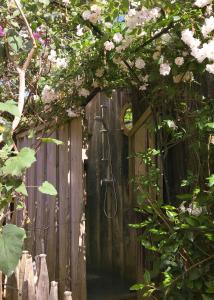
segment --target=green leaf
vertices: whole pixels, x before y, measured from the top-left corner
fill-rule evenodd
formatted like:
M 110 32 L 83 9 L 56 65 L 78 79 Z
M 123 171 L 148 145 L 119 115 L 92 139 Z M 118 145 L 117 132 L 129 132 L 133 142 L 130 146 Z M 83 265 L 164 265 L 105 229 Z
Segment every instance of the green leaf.
M 157 247 L 152 245 L 150 241 L 143 237 L 141 237 L 141 244 L 147 249 L 153 251 L 158 251 L 158 248 Z
M 35 152 L 33 149 L 27 148 L 22 148 L 18 154 L 17 156 L 9 158 L 5 163 L 4 167 L 2 168 L 4 176 L 5 175 L 20 176 L 24 170 L 30 167 L 36 160 L 35 156 Z
M 15 191 L 24 195 L 24 196 L 28 196 L 28 193 L 25 185 L 23 181 L 22 183 L 19 187 L 15 189 Z
M 214 174 L 211 175 L 211 176 L 207 178 L 208 182 L 208 186 L 211 187 L 214 185 Z
M 9 225 L 5 225 L 2 229 L 2 231 L 0 234 L 0 269 L 5 275 L 10 276 L 14 271 L 17 265 L 22 252 L 22 250 L 23 242 L 26 236 L 25 233 L 24 229 L 17 227 L 16 225 L 8 224 Z
M 151 280 L 150 272 L 146 270 L 144 273 L 144 276 L 143 276 L 145 283 L 147 283 L 148 284 Z
M 47 143 L 53 143 L 57 145 L 61 145 L 64 143 L 62 141 L 52 138 L 41 138 L 41 141 Z
M 134 284 L 134 285 L 130 287 L 131 292 L 132 291 L 136 291 L 144 289 L 145 285 L 143 284 Z
M 179 16 L 174 16 L 173 19 L 175 22 L 180 20 L 182 18 Z
M 173 280 L 173 278 L 172 274 L 171 274 L 168 272 L 163 272 L 164 276 L 165 277 L 163 281 L 163 285 L 166 287 L 170 286 L 170 285 Z
M 5 111 L 15 116 L 20 117 L 20 113 L 16 102 L 12 100 L 9 100 L 4 103 L 0 102 L 0 111 L 4 111 L 5 113 Z
M 144 292 L 143 296 L 146 297 L 150 297 L 152 294 L 156 289 L 157 288 L 150 288 L 145 292 Z
M 188 224 L 194 227 L 197 227 L 198 225 L 198 224 L 197 220 L 193 217 L 186 217 L 185 219 Z
M 56 196 L 57 194 L 57 192 L 54 186 L 48 182 L 46 181 L 37 189 L 42 193 L 47 194 L 52 196 Z
M 209 128 L 214 129 L 214 122 L 210 123 L 206 123 L 205 126 Z
M 35 129 L 30 129 L 28 134 L 28 138 L 31 139 L 35 137 L 36 131 Z

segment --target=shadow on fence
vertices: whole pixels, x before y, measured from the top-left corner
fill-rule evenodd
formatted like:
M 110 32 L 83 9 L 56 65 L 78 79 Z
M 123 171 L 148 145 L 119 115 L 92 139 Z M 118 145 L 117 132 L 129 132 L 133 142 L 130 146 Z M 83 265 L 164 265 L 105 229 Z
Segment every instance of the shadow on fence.
M 7 300 L 58 300 L 58 283 L 55 281 L 50 282 L 49 279 L 48 270 L 46 260 L 46 254 L 41 254 L 35 257 L 35 260 L 33 261 L 32 257 L 27 251 L 23 251 L 22 256 L 16 269 L 13 275 L 8 278 L 7 277 L 3 277 L 0 271 L 0 300 L 6 299 Z M 72 300 L 72 292 L 68 291 L 64 291 L 64 300 Z

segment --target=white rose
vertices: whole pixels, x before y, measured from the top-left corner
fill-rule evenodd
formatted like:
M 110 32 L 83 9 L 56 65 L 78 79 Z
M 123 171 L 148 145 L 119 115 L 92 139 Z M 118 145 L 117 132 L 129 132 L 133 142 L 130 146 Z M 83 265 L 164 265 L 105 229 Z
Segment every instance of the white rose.
M 104 44 L 105 49 L 108 51 L 110 51 L 115 48 L 115 47 L 114 43 L 110 41 L 106 41 Z
M 82 15 L 83 19 L 85 20 L 89 20 L 89 19 L 91 15 L 91 11 L 87 10 L 88 11 L 84 11 Z
M 91 11 L 92 11 L 98 14 L 101 14 L 101 7 L 95 4 L 91 6 Z
M 77 36 L 82 36 L 83 34 L 83 29 L 80 24 L 79 26 L 78 24 L 77 29 L 77 33 L 76 31 Z
M 122 41 L 123 37 L 121 33 L 115 33 L 113 37 L 113 41 L 116 43 L 120 43 Z
M 48 60 L 52 62 L 55 62 L 56 60 L 57 55 L 55 50 L 51 50 L 49 55 L 48 56 Z
M 212 0 L 196 0 L 194 4 L 195 5 L 200 8 L 204 7 L 212 3 Z
M 57 58 L 56 61 L 56 66 L 59 68 L 66 68 L 68 64 L 67 60 L 64 58 Z
M 140 86 L 139 90 L 144 91 L 147 89 L 148 85 L 146 82 L 144 85 Z
M 177 57 L 175 60 L 175 64 L 179 66 L 183 65 L 184 63 L 184 58 L 182 57 Z
M 135 62 L 135 67 L 139 69 L 143 69 L 145 66 L 145 61 L 143 59 L 139 58 L 137 58 Z
M 70 0 L 62 0 L 62 3 L 66 5 L 68 5 L 70 2 Z
M 169 64 L 167 63 L 162 63 L 160 66 L 160 74 L 164 76 L 169 75 L 171 70 L 171 68 Z
M 207 64 L 206 67 L 206 71 L 212 74 L 214 74 L 214 64 Z

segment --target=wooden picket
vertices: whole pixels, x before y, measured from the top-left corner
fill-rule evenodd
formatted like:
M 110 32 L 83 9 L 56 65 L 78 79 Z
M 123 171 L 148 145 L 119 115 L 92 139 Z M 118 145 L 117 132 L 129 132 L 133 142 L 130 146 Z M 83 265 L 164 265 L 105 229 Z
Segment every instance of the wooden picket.
M 40 254 L 36 259 L 38 263 L 32 261 L 32 257 L 27 251 L 23 251 L 22 256 L 16 269 L 15 274 L 12 275 L 13 284 L 11 285 L 12 281 L 5 278 L 5 284 L 4 282 L 5 289 L 4 298 L 6 299 L 13 300 L 17 299 L 24 300 L 56 300 L 60 299 L 58 295 L 58 283 L 55 281 L 49 282 L 49 278 L 48 271 L 45 254 Z M 72 300 L 72 291 L 65 291 L 62 299 L 67 300 Z M 2 273 L 0 275 L 0 300 L 2 300 L 3 293 L 2 286 L 3 286 Z M 35 271 L 34 266 L 36 266 L 36 270 Z

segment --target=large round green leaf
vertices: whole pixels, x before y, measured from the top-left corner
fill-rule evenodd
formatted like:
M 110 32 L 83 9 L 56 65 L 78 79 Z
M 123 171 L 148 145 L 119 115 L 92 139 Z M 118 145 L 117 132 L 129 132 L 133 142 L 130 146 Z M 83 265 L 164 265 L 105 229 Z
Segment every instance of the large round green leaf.
M 0 234 L 0 269 L 5 275 L 10 276 L 14 271 L 17 265 L 22 252 L 22 250 L 23 242 L 26 236 L 25 234 L 25 230 L 16 226 L 16 225 L 11 224 L 7 224 L 2 228 L 2 232 Z
M 17 156 L 7 159 L 3 168 L 3 173 L 6 175 L 18 176 L 22 175 L 22 172 L 26 170 L 28 168 L 36 161 L 35 155 L 35 151 L 32 149 L 26 147 L 21 149 Z

